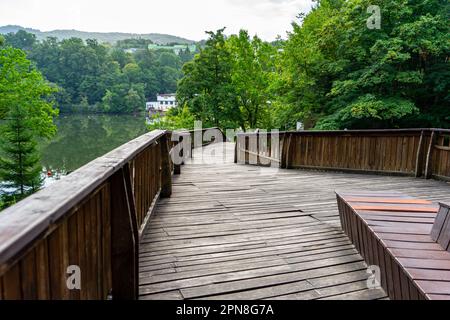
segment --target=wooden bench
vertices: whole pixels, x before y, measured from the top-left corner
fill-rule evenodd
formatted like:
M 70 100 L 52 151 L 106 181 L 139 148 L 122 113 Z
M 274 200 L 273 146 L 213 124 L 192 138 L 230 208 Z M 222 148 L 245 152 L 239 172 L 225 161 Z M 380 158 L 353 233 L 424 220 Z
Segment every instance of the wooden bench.
M 354 192 L 350 193 L 337 193 L 337 199 L 342 227 L 364 259 L 370 265 L 380 266 L 381 285 L 391 299 L 414 300 L 450 299 L 450 212 L 449 205 L 441 203 L 438 205 L 426 200 L 415 199 L 397 192 Z

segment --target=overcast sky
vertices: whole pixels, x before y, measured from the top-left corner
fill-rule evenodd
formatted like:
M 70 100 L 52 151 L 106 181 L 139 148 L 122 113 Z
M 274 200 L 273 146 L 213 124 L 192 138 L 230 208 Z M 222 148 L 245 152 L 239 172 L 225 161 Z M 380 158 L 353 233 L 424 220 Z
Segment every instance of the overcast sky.
M 0 25 L 6 25 L 13 24 L 48 31 L 56 29 L 76 29 L 82 31 L 148 33 L 165 33 L 184 37 L 194 40 L 205 39 L 205 30 L 215 30 L 227 26 L 227 34 L 235 33 L 242 28 L 249 30 L 251 34 L 257 34 L 265 40 L 272 40 L 278 35 L 285 37 L 286 31 L 291 29 L 290 24 L 299 12 L 308 12 L 312 4 L 312 0 L 119 0 L 0 0 Z

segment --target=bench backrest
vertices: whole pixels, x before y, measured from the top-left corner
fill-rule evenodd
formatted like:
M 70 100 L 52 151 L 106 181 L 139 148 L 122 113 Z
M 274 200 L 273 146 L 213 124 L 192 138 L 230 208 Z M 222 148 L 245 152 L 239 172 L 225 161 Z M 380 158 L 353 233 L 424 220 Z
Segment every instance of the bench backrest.
M 443 249 L 450 251 L 450 204 L 440 203 L 440 208 L 435 221 L 431 232 L 431 236 L 433 240 L 440 244 Z

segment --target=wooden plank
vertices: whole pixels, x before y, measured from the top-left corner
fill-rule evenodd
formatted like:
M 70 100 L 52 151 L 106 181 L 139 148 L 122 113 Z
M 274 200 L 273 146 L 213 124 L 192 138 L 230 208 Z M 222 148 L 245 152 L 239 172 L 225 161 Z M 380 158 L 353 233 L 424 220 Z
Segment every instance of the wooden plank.
M 3 281 L 3 298 L 6 300 L 19 300 L 23 298 L 21 288 L 20 265 L 16 264 L 9 269 L 2 277 Z
M 106 299 L 108 295 L 111 295 L 112 285 L 111 246 L 111 210 L 110 206 L 111 202 L 110 195 L 110 185 L 106 184 L 102 190 L 102 215 L 103 213 L 102 221 L 102 225 L 103 229 L 102 233 L 103 237 L 103 256 L 103 268 L 102 272 L 103 280 L 103 294 L 102 299 Z
M 3 280 L 0 276 L 0 301 L 3 300 L 4 300 L 3 289 Z
M 132 264 L 134 268 L 133 274 L 135 278 L 134 280 L 136 293 L 137 298 L 137 288 L 139 281 L 139 229 L 140 225 L 138 225 L 136 214 L 136 208 L 134 194 L 132 189 L 132 185 L 130 177 L 130 171 L 129 166 L 130 165 L 126 164 L 123 169 L 124 183 L 126 191 L 126 200 L 128 201 L 129 219 L 132 230 L 133 239 L 134 247 L 133 249 L 134 253 L 134 260 Z M 147 201 L 144 208 L 143 215 L 146 215 L 150 206 L 153 195 L 150 200 L 148 195 L 146 195 Z M 143 217 L 141 221 L 145 221 L 145 217 Z M 145 165 L 148 169 L 149 164 Z M 145 183 L 152 185 L 151 181 L 150 183 Z M 146 180 L 149 181 L 149 179 Z
M 450 282 L 434 281 L 418 280 L 416 283 L 424 290 L 430 295 L 436 295 L 434 294 L 441 295 L 450 295 Z
M 436 131 L 433 130 L 430 138 L 426 156 L 425 168 L 425 172 L 424 175 L 426 179 L 430 179 L 432 174 L 433 159 L 433 155 L 434 147 L 437 137 Z
M 428 206 L 424 205 L 389 205 L 374 205 L 367 204 L 365 205 L 355 205 L 352 207 L 356 210 L 388 211 L 401 211 L 422 212 L 426 212 L 435 213 L 439 210 L 438 209 L 437 207 L 432 205 Z
M 372 197 L 347 197 L 345 198 L 347 202 L 360 202 L 381 203 L 402 204 L 425 204 L 432 205 L 432 202 L 427 200 L 415 199 L 396 198 L 388 197 L 390 198 Z
M 78 237 L 78 212 L 74 213 L 68 220 L 68 245 L 69 265 L 80 266 L 80 261 L 78 253 L 79 247 L 84 245 L 84 243 L 80 243 Z M 80 290 L 70 290 L 69 294 L 71 300 L 80 300 Z
M 119 170 L 111 179 L 110 183 L 111 193 L 115 196 L 111 198 L 111 233 L 112 245 L 111 249 L 112 267 L 112 293 L 113 299 L 123 299 L 128 300 L 137 298 L 136 270 L 135 261 L 136 257 L 135 246 L 135 237 L 133 231 L 132 217 L 135 216 L 135 212 L 131 212 L 130 203 L 127 194 L 127 188 L 125 180 L 125 175 L 123 170 Z
M 424 132 L 422 129 L 418 145 L 416 156 L 415 176 L 415 177 L 419 177 L 422 176 L 424 168 L 424 164 L 423 159 L 424 161 L 425 145 L 425 141 Z
M 47 300 L 51 298 L 50 285 L 50 280 L 49 282 L 50 275 L 50 271 L 48 253 L 48 244 L 47 239 L 42 239 L 35 249 L 36 259 L 36 270 L 37 292 L 37 299 L 42 300 Z
M 22 299 L 27 300 L 37 300 L 37 285 L 36 264 L 36 260 L 35 251 L 31 250 L 20 262 L 20 270 L 21 274 L 20 275 L 22 290 Z
M 402 271 L 400 267 L 396 262 L 395 258 L 391 255 L 389 255 L 389 256 L 391 263 L 392 271 L 391 269 L 392 275 L 392 287 L 394 288 L 394 292 L 392 296 L 390 294 L 390 298 L 392 298 L 396 300 L 401 300 L 402 298 L 402 292 L 400 282 L 400 274 Z
M 66 273 L 68 265 L 68 248 L 67 225 L 67 221 L 65 221 L 48 237 L 48 252 L 50 271 L 50 275 L 49 279 L 50 281 L 51 299 L 56 300 L 60 300 L 69 299 L 69 291 L 66 284 Z

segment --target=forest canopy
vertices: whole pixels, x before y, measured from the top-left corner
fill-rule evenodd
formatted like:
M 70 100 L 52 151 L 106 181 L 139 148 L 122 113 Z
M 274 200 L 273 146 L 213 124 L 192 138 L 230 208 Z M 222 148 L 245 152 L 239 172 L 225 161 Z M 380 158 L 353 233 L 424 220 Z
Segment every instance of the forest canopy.
M 196 54 L 187 51 L 177 54 L 168 50 L 146 50 L 149 40 L 133 39 L 120 41 L 115 46 L 99 44 L 96 40 L 67 39 L 60 41 L 53 37 L 39 42 L 34 35 L 21 31 L 5 36 L 6 44 L 25 50 L 29 59 L 33 61 L 46 78 L 60 88 L 56 95 L 61 111 L 89 111 L 115 113 L 133 113 L 144 110 L 145 101 L 154 100 L 157 93 L 168 93 L 176 91 L 180 107 L 170 112 L 169 119 L 159 124 L 170 123 L 170 127 L 186 125 L 181 116 L 203 121 L 204 126 L 219 126 L 225 128 L 278 128 L 284 130 L 295 129 L 297 122 L 302 122 L 306 129 L 398 128 L 405 127 L 450 127 L 450 88 L 449 33 L 450 3 L 444 0 L 319 0 L 308 14 L 299 14 L 286 40 L 278 39 L 270 44 L 242 29 L 238 34 L 227 36 L 224 29 L 206 33 L 209 39 L 201 42 L 200 51 Z
M 129 113 L 140 112 L 144 110 L 146 101 L 155 100 L 157 93 L 168 93 L 176 91 L 177 82 L 181 76 L 181 69 L 183 62 L 192 58 L 193 53 L 183 51 L 179 55 L 169 50 L 148 50 L 147 47 L 152 41 L 143 39 L 132 39 L 120 41 L 114 46 L 107 44 L 100 44 L 97 40 L 72 38 L 60 41 L 51 37 L 38 42 L 35 35 L 19 29 L 18 33 L 10 33 L 5 36 L 6 44 L 26 51 L 29 59 L 35 63 L 46 79 L 59 87 L 56 97 L 61 112 L 88 112 Z M 127 48 L 134 48 L 136 51 L 128 52 Z
M 308 15 L 300 14 L 286 41 L 279 40 L 269 45 L 256 37 L 251 38 L 245 31 L 227 38 L 222 30 L 212 33 L 201 52 L 183 67 L 184 76 L 178 84 L 178 98 L 197 119 L 201 119 L 205 124 L 226 127 L 295 129 L 297 121 L 304 123 L 305 128 L 328 129 L 423 127 L 450 127 L 450 111 L 449 18 L 450 10 L 448 1 L 438 0 L 348 0 L 320 0 Z

